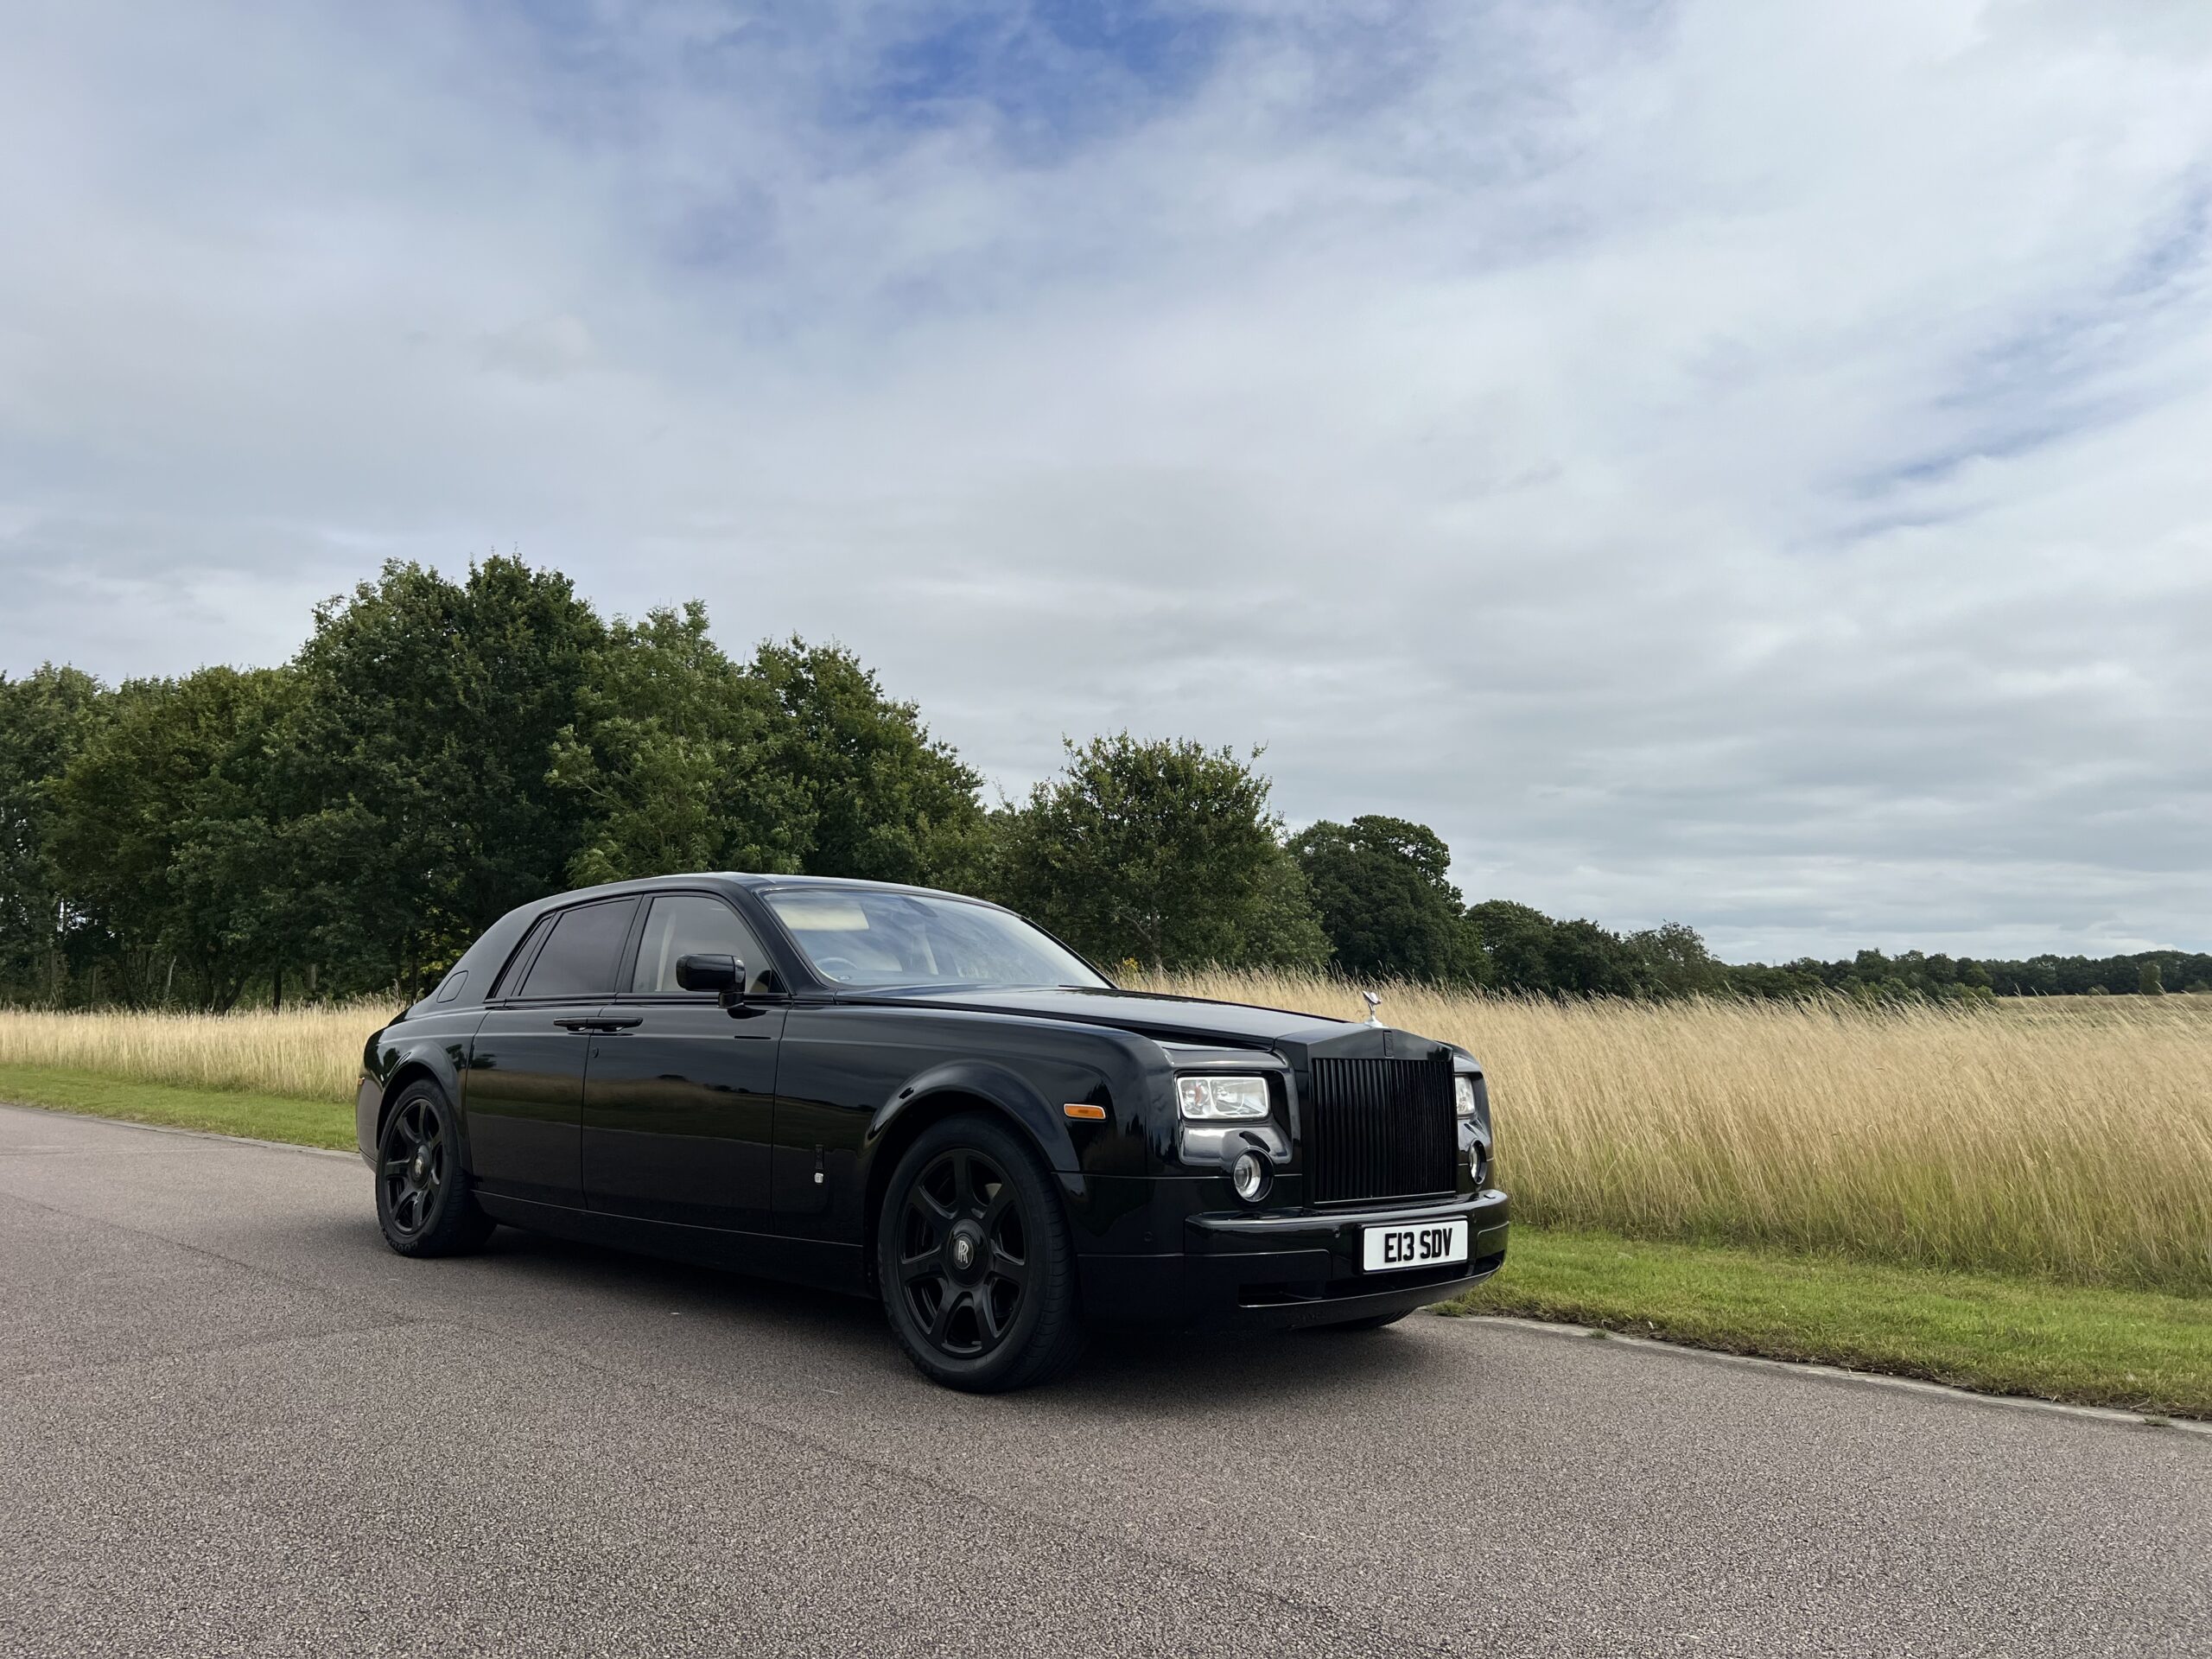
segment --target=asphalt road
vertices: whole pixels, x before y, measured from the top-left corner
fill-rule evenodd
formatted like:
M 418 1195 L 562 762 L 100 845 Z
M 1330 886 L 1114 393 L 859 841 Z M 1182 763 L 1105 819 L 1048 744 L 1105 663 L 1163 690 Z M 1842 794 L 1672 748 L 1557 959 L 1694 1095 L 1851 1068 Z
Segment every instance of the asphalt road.
M 0 1108 L 0 1644 L 8 1654 L 569 1653 L 1386 1654 L 2206 1653 L 2212 1650 L 2212 1439 L 1733 1365 L 1694 1356 L 1424 1314 L 1389 1332 L 1097 1347 L 1073 1380 L 1041 1393 L 982 1400 L 937 1391 L 908 1371 L 871 1307 L 503 1231 L 481 1258 L 412 1263 L 381 1245 L 365 1169 L 354 1160 Z

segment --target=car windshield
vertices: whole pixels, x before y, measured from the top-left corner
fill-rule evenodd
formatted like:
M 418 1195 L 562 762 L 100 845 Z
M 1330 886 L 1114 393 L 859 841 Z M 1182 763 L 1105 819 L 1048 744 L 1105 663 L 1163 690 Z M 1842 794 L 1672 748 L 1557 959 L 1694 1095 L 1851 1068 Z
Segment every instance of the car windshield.
M 1021 987 L 1107 988 L 1109 983 L 1057 942 L 1009 912 L 961 899 L 867 889 L 818 888 L 771 891 L 762 895 L 821 978 L 835 984 L 874 988 L 931 986 L 957 983 Z

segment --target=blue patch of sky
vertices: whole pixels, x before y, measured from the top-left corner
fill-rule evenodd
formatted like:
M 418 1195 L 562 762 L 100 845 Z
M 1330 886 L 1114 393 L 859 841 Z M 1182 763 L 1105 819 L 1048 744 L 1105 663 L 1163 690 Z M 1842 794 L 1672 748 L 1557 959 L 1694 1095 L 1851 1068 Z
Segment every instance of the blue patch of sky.
M 2164 295 L 2182 285 L 2182 280 L 2203 267 L 2212 251 L 2212 177 L 2194 180 L 2113 286 L 2115 294 L 2124 296 Z
M 1847 493 L 1866 499 L 1942 483 L 1974 461 L 2014 458 L 2135 412 L 2148 394 L 2113 384 L 2107 372 L 2133 358 L 2149 324 L 2170 306 L 2202 294 L 2199 278 L 2212 252 L 2212 193 L 2195 185 L 2145 233 L 2138 250 L 2094 295 L 2033 318 L 1964 359 L 1948 389 L 1931 402 L 1930 413 L 1955 435 L 1942 446 L 1851 480 Z M 1884 514 L 1851 527 L 1853 537 L 1923 518 L 1910 512 Z
M 469 0 L 489 40 L 508 61 L 530 120 L 580 155 L 653 156 L 673 108 L 727 108 L 772 124 L 826 175 L 868 165 L 931 130 L 957 126 L 982 132 L 1013 163 L 1046 166 L 1156 118 L 1195 94 L 1218 66 L 1234 27 L 1230 15 L 1200 0 L 1039 0 L 1014 9 L 960 0 L 919 13 L 896 6 L 618 5 L 601 0 Z M 753 175 L 741 149 L 720 164 L 656 168 L 630 200 L 672 264 L 696 271 L 761 273 L 775 266 L 775 187 Z
M 474 8 L 497 48 L 516 53 L 526 107 L 542 130 L 583 149 L 635 141 L 650 109 L 645 95 L 653 78 L 651 65 L 631 47 L 620 29 L 610 27 L 604 8 L 588 0 L 479 0 Z
M 933 126 L 982 108 L 999 117 L 1013 135 L 1065 143 L 1108 130 L 1192 93 L 1214 68 L 1234 26 L 1234 13 L 1201 0 L 1037 0 L 1013 6 L 970 0 L 942 0 L 932 7 L 723 4 L 613 6 L 603 0 L 470 0 L 478 17 L 525 44 L 535 68 L 576 105 L 560 112 L 570 116 L 618 105 L 673 79 L 692 95 L 774 96 L 786 109 L 829 126 Z
M 1014 159 L 1048 162 L 1084 144 L 1109 137 L 1159 115 L 1193 94 L 1217 67 L 1232 33 L 1231 19 L 1221 10 L 1150 0 L 1113 0 L 1090 4 L 1038 0 L 1020 10 L 983 5 L 941 13 L 933 26 L 888 42 L 864 79 L 847 90 L 842 117 L 855 124 L 919 130 L 969 122 L 979 112 L 988 118 L 997 137 Z

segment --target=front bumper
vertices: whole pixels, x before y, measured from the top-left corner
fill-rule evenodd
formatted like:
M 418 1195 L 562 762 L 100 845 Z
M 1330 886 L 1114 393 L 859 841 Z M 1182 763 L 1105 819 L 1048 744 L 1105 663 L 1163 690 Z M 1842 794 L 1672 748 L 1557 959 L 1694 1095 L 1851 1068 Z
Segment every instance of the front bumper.
M 1281 1328 L 1327 1325 L 1398 1313 L 1451 1297 L 1496 1273 L 1504 1261 L 1509 1228 L 1509 1199 L 1503 1192 L 1490 1191 L 1430 1202 L 1281 1213 L 1207 1211 L 1185 1218 L 1181 1250 L 1173 1253 L 1089 1255 L 1079 1259 L 1085 1315 L 1103 1324 Z M 1431 1224 L 1465 1217 L 1470 1222 L 1469 1260 L 1444 1267 L 1369 1273 L 1362 1266 L 1362 1230 L 1369 1225 Z

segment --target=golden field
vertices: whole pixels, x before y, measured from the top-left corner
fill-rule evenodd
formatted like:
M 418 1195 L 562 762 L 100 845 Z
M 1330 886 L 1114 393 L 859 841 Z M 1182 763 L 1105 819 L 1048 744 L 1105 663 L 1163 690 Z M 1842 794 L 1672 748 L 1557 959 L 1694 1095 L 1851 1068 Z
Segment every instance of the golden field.
M 1398 986 L 1385 992 L 1389 1023 L 1462 1044 L 1484 1062 L 1498 1127 L 1501 1173 L 1522 1221 L 1664 1239 L 1704 1240 L 1841 1253 L 1873 1261 L 2019 1272 L 2081 1282 L 2212 1292 L 2212 997 L 2082 999 L 1866 1011 L 1848 1003 L 1560 1003 Z M 339 1102 L 351 1100 L 363 1039 L 391 1010 L 366 1005 L 218 1016 L 0 1012 L 0 1065 L 82 1071 L 139 1081 Z M 1349 1018 L 1362 1012 L 1355 990 L 1319 977 L 1216 972 L 1169 976 L 1153 986 Z
M 0 1010 L 0 1065 L 78 1071 L 149 1083 L 346 1103 L 353 1098 L 366 1038 L 397 1012 L 396 1001 L 302 1007 L 276 1014 L 264 1011 L 215 1015 L 120 1012 L 81 1013 Z
M 1560 1002 L 1395 987 L 1384 994 L 1387 1023 L 1463 1045 L 1484 1064 L 1497 1131 L 1500 1175 L 1521 1220 L 1652 1238 L 1725 1242 L 1847 1254 L 1861 1259 L 2035 1274 L 2082 1282 L 2212 1291 L 2212 997 L 2007 1000 L 1993 1006 L 1863 1010 L 1850 1002 Z M 1217 973 L 1176 977 L 1176 989 L 1356 1018 L 1357 991 L 1313 977 Z

